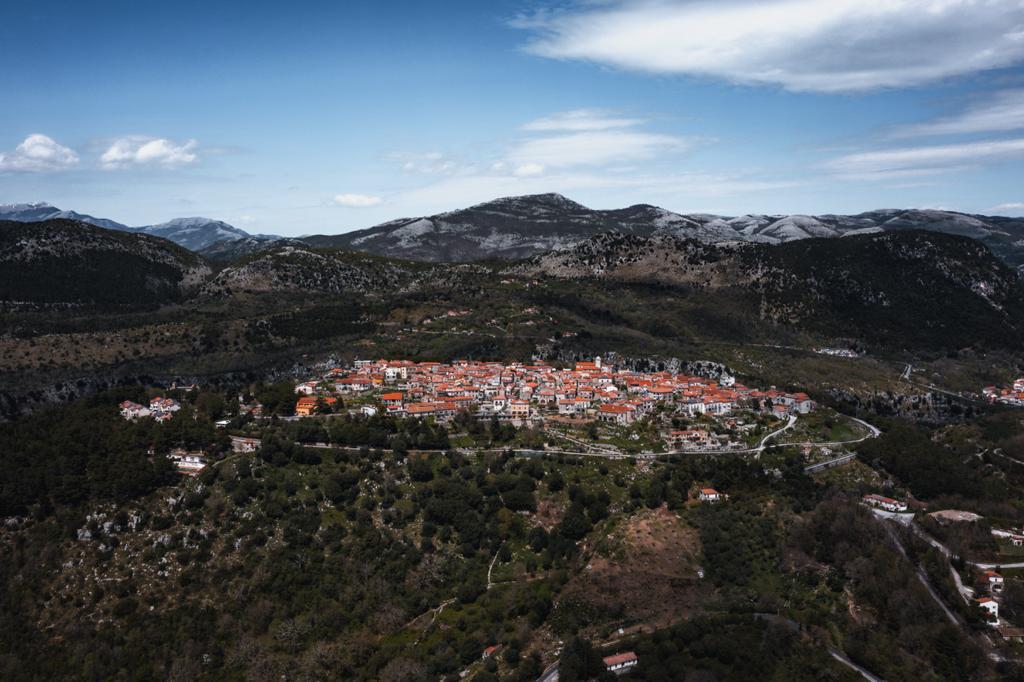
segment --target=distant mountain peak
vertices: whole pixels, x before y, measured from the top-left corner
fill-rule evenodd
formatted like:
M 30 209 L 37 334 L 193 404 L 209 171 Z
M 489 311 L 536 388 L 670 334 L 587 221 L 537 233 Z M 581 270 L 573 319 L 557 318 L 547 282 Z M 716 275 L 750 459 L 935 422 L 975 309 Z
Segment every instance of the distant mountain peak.
M 567 211 L 589 211 L 589 208 L 558 193 L 540 193 L 542 194 L 523 195 L 504 197 L 475 205 L 463 210 L 475 211 L 490 210 L 525 210 L 533 209 Z M 458 213 L 461 211 L 454 211 L 449 213 Z
M 0 214 L 10 212 L 14 212 L 22 210 L 46 208 L 56 209 L 57 208 L 47 202 L 26 202 L 24 203 L 6 203 L 0 204 Z
M 162 237 L 188 249 L 197 252 L 223 241 L 244 239 L 252 236 L 248 232 L 222 221 L 198 216 L 175 218 L 163 223 L 134 227 L 130 227 L 115 221 L 67 210 L 62 210 L 46 202 L 0 204 L 0 219 L 22 222 L 39 222 L 47 220 L 64 219 L 73 220 L 112 230 L 141 233 Z M 260 235 L 258 239 L 278 239 L 271 235 Z

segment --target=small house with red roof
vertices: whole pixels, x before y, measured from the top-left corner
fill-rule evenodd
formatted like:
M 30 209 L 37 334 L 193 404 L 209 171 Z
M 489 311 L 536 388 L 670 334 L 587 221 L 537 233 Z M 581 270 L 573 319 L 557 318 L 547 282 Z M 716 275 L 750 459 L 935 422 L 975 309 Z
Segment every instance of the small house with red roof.
M 618 673 L 629 669 L 638 665 L 638 657 L 634 652 L 628 651 L 605 657 L 602 659 L 607 671 Z

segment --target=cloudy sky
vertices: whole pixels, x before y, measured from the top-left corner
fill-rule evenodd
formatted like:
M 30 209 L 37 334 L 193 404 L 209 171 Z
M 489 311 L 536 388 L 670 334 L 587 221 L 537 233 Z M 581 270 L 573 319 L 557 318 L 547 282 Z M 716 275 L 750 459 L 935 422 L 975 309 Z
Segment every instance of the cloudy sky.
M 1024 0 L 492 0 L 325 2 L 128 2 L 7 0 L 0 13 L 0 203 L 39 201 L 136 225 L 201 214 L 253 231 L 288 235 L 343 232 L 397 217 L 430 214 L 512 194 L 559 192 L 597 209 L 651 202 L 679 212 L 847 213 L 886 207 L 939 207 L 970 212 L 1024 215 Z

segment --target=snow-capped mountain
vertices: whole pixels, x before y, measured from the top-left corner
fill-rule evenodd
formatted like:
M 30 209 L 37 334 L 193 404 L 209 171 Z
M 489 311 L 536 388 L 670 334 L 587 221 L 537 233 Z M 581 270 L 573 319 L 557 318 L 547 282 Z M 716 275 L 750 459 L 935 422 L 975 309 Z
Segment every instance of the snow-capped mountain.
M 297 240 L 311 246 L 346 249 L 393 257 L 432 262 L 461 262 L 492 259 L 517 259 L 569 248 L 596 235 L 611 232 L 641 236 L 664 235 L 696 240 L 704 243 L 743 242 L 778 244 L 813 238 L 833 238 L 890 231 L 925 230 L 970 237 L 979 240 L 1024 276 L 1024 218 L 973 215 L 941 210 L 885 209 L 854 215 L 746 215 L 734 217 L 705 214 L 679 214 L 647 203 L 614 210 L 594 210 L 556 193 L 495 199 L 463 209 L 430 216 L 397 219 L 366 229 L 335 235 L 314 235 Z M 115 221 L 63 210 L 46 203 L 0 204 L 0 219 L 28 222 L 59 218 L 73 219 L 109 229 L 161 236 L 213 260 L 229 261 L 295 241 L 271 235 L 253 235 L 224 222 L 201 217 L 181 218 L 154 225 L 130 227 Z
M 33 222 L 54 219 L 66 219 L 84 222 L 103 228 L 124 231 L 134 231 L 126 225 L 108 219 L 98 218 L 85 214 L 81 214 L 74 211 L 65 211 L 44 202 L 36 203 L 0 204 L 0 220 L 9 220 L 21 222 Z
M 152 235 L 166 238 L 192 251 L 198 251 L 215 243 L 226 240 L 232 241 L 249 237 L 248 233 L 225 222 L 201 217 L 186 217 L 173 219 L 164 223 L 144 227 L 139 230 Z
M 148 234 L 165 238 L 192 251 L 199 251 L 218 242 L 238 240 L 251 237 L 257 240 L 277 238 L 272 236 L 252 235 L 225 222 L 201 217 L 177 218 L 160 224 L 131 227 L 115 221 L 61 209 L 46 203 L 0 204 L 0 220 L 9 220 L 21 222 L 33 222 L 56 219 L 76 220 L 107 229 Z
M 978 239 L 1011 265 L 1024 271 L 1024 219 L 1016 218 L 976 216 L 947 211 L 889 209 L 854 215 L 748 215 L 733 217 L 702 214 L 679 214 L 654 206 L 643 204 L 615 210 L 594 210 L 555 193 L 498 199 L 464 209 L 432 216 L 394 220 L 375 227 L 339 235 L 318 235 L 302 239 L 310 245 L 358 250 L 388 256 L 435 262 L 523 258 L 545 252 L 567 249 L 597 234 L 612 232 L 642 236 L 665 235 L 693 239 L 706 243 L 749 242 L 776 244 L 811 238 L 836 238 L 848 235 L 918 229 L 961 235 Z

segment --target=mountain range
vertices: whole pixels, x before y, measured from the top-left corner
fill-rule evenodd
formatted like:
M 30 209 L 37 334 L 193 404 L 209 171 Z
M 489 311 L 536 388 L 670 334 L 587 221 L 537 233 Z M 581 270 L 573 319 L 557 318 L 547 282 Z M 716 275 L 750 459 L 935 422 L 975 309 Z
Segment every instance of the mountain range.
M 109 229 L 162 236 L 213 261 L 228 262 L 247 255 L 287 245 L 305 244 L 319 248 L 338 248 L 409 260 L 432 262 L 465 262 L 494 259 L 513 260 L 568 248 L 599 234 L 611 232 L 641 236 L 667 235 L 709 243 L 748 242 L 776 244 L 812 238 L 835 238 L 863 234 L 919 229 L 969 237 L 982 242 L 1007 263 L 1024 274 L 1024 218 L 976 215 L 931 209 L 884 209 L 853 215 L 748 215 L 733 217 L 704 214 L 678 214 L 656 206 L 641 204 L 614 210 L 593 210 L 556 193 L 503 198 L 462 209 L 430 216 L 397 219 L 370 228 L 334 235 L 323 234 L 290 239 L 267 235 L 254 235 L 221 221 L 197 217 L 176 219 L 155 225 L 130 227 L 115 221 L 59 209 L 46 203 L 0 205 L 0 220 L 29 222 L 52 219 L 73 219 Z
M 272 236 L 252 235 L 241 229 L 224 222 L 201 217 L 190 217 L 176 218 L 163 223 L 133 227 L 112 220 L 60 209 L 47 203 L 0 204 L 0 220 L 23 222 L 33 222 L 64 219 L 79 221 L 107 229 L 153 235 L 167 239 L 189 250 L 198 252 L 220 242 L 229 242 L 247 238 L 259 241 L 277 239 Z
M 983 242 L 1007 263 L 1024 271 L 1024 218 L 991 217 L 936 210 L 894 209 L 873 211 L 855 215 L 749 215 L 731 217 L 703 214 L 678 214 L 656 206 L 642 204 L 616 210 L 594 210 L 554 193 L 499 199 L 460 210 L 427 217 L 399 219 L 366 229 L 337 235 L 319 235 L 302 238 L 311 245 L 365 251 L 379 255 L 436 262 L 454 262 L 490 259 L 516 259 L 567 248 L 600 233 L 615 232 L 640 236 L 667 235 L 710 243 L 739 241 L 776 244 L 811 238 L 832 238 L 869 233 L 918 229 L 970 237 Z
M 30 223 L 0 221 L 0 302 L 10 309 L 51 310 L 180 305 L 199 310 L 208 305 L 245 309 L 245 301 L 260 299 L 257 318 L 274 310 L 293 310 L 294 301 L 375 305 L 380 324 L 400 307 L 441 304 L 456 310 L 480 310 L 480 323 L 492 334 L 493 323 L 530 302 L 542 317 L 565 318 L 565 329 L 592 329 L 601 335 L 617 330 L 646 330 L 654 338 L 770 339 L 787 330 L 822 341 L 845 339 L 875 347 L 914 348 L 1017 347 L 1024 329 L 1024 282 L 976 239 L 921 230 L 874 231 L 835 239 L 798 239 L 779 244 L 751 240 L 705 241 L 666 234 L 603 232 L 561 248 L 524 259 L 451 265 L 386 257 L 335 248 L 319 248 L 300 242 L 267 248 L 215 267 L 201 256 L 151 234 L 108 230 L 66 219 Z M 368 322 L 367 313 L 344 309 L 344 324 Z M 335 323 L 318 318 L 312 328 Z

